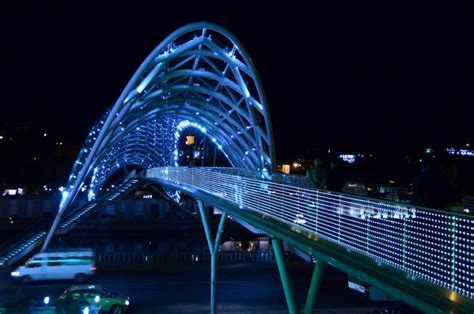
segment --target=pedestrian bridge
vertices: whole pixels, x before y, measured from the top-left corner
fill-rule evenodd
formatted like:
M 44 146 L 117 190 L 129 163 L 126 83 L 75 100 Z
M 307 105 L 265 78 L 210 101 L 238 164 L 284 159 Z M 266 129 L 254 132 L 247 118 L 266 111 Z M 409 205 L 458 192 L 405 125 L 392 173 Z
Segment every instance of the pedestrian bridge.
M 143 180 L 162 186 L 168 195 L 177 199 L 182 192 L 197 200 L 211 255 L 211 312 L 215 313 L 215 271 L 218 246 L 228 216 L 270 235 L 290 314 L 298 311 L 286 268 L 282 241 L 316 257 L 315 267 L 305 306 L 305 313 L 312 313 L 324 265 L 329 264 L 425 312 L 474 312 L 474 219 L 468 216 L 310 188 L 304 177 L 276 174 L 273 130 L 268 106 L 258 74 L 248 54 L 236 37 L 220 26 L 204 22 L 187 25 L 170 34 L 151 53 L 140 66 L 114 104 L 108 108 L 92 127 L 72 169 L 55 218 L 47 235 L 43 232 L 26 237 L 19 250 L 15 245 L 15 252 L 44 239 L 43 251 L 58 230 L 67 231 L 94 210 L 98 201 L 105 200 L 100 190 L 112 179 L 123 178 L 119 189 L 114 190 L 106 200 L 118 197 Z M 183 168 L 180 144 L 188 127 L 200 132 L 228 162 L 233 168 Z M 222 209 L 217 235 L 213 237 L 204 204 Z M 75 196 L 85 190 L 91 203 L 81 209 L 71 209 Z M 144 173 L 138 182 L 128 172 L 132 167 Z
M 310 188 L 304 179 L 299 177 L 229 168 L 206 168 L 164 167 L 147 170 L 146 177 L 158 184 L 179 190 L 221 209 L 231 216 L 250 224 L 275 238 L 281 239 L 329 264 L 427 312 L 472 311 L 474 294 L 474 217 L 360 197 Z

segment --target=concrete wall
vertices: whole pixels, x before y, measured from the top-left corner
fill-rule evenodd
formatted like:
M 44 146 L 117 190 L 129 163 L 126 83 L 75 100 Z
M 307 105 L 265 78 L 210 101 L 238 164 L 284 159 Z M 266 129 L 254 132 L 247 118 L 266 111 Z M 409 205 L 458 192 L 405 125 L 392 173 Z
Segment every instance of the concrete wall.
M 0 198 L 0 219 L 4 219 L 14 215 L 18 218 L 39 218 L 52 215 L 57 212 L 60 200 L 58 196 L 47 198 L 34 198 L 12 197 L 8 197 Z M 81 206 L 88 201 L 85 197 L 77 197 L 72 206 L 75 207 Z
M 99 213 L 104 216 L 118 216 L 124 218 L 133 219 L 139 217 L 147 218 L 150 217 L 160 219 L 166 218 L 172 210 L 172 205 L 165 201 L 160 199 L 122 199 L 111 205 L 106 206 L 99 208 Z M 11 216 L 30 219 L 39 218 L 55 214 L 59 205 L 59 200 L 54 198 L 49 199 L 35 198 L 0 198 L 0 219 L 7 219 Z M 78 198 L 73 205 L 75 207 L 85 204 L 86 198 Z
M 169 203 L 163 200 L 159 199 L 124 199 L 116 202 L 116 203 L 105 206 L 99 209 L 99 214 L 103 216 L 116 216 L 128 219 L 132 219 L 140 217 L 147 218 L 153 218 L 162 220 L 168 216 L 173 209 Z
M 42 199 L 4 198 L 0 198 L 0 219 L 7 218 L 11 216 L 15 216 L 19 218 L 37 218 L 42 217 L 45 215 L 52 215 L 53 211 L 55 213 L 57 209 L 59 204 L 59 200 L 47 199 Z

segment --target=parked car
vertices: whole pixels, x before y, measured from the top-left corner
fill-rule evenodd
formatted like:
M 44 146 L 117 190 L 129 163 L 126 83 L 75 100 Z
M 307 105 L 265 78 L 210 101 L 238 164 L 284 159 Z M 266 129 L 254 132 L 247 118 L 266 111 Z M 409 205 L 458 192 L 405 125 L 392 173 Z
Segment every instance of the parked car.
M 24 283 L 28 283 L 32 281 L 43 280 L 61 280 L 74 279 L 80 282 L 84 282 L 87 276 L 93 275 L 96 271 L 95 262 L 95 255 L 92 249 L 68 249 L 64 250 L 51 250 L 36 254 L 23 265 L 14 270 L 11 274 L 12 278 L 20 280 Z
M 73 313 L 78 312 L 82 313 L 86 312 L 90 314 L 94 312 L 120 314 L 127 312 L 130 306 L 130 299 L 127 297 L 113 293 L 102 287 L 97 285 L 76 285 L 69 288 L 56 300 L 55 304 L 57 313 Z

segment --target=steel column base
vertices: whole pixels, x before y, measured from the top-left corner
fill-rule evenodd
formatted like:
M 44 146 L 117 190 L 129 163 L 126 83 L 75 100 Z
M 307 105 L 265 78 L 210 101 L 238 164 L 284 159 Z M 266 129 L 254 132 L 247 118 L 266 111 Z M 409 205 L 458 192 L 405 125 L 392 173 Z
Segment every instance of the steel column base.
M 294 295 L 286 265 L 285 255 L 282 243 L 279 239 L 274 238 L 272 241 L 272 245 L 275 255 L 280 275 L 287 304 L 289 313 L 292 314 L 297 314 L 298 312 L 297 306 L 295 300 Z
M 219 245 L 223 232 L 227 216 L 227 214 L 223 211 L 221 217 L 215 239 L 214 241 L 211 233 L 211 229 L 208 216 L 202 203 L 202 201 L 198 200 L 197 201 L 205 232 L 211 257 L 211 262 L 210 269 L 211 267 L 210 282 L 210 313 L 213 314 L 217 313 L 216 296 L 216 266 L 217 254 Z
M 304 314 L 313 314 L 314 312 L 317 298 L 323 275 L 326 267 L 326 263 L 320 260 L 317 260 L 314 268 L 312 277 L 307 296 L 304 310 Z

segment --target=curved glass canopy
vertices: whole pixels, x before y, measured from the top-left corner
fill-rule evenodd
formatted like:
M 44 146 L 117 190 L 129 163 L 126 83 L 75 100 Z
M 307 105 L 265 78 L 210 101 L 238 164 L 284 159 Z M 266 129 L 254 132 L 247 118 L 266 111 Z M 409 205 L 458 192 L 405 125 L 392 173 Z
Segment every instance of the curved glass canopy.
M 177 165 L 177 143 L 181 131 L 188 126 L 196 127 L 214 142 L 234 167 L 261 171 L 273 172 L 275 156 L 271 121 L 264 93 L 257 73 L 247 53 L 237 39 L 222 27 L 206 22 L 199 22 L 182 27 L 172 33 L 155 48 L 137 70 L 116 102 L 103 114 L 92 128 L 72 169 L 51 233 L 59 221 L 62 214 L 75 197 L 80 189 L 88 185 L 88 194 L 91 199 L 109 177 L 119 169 L 131 165 L 146 168 Z

